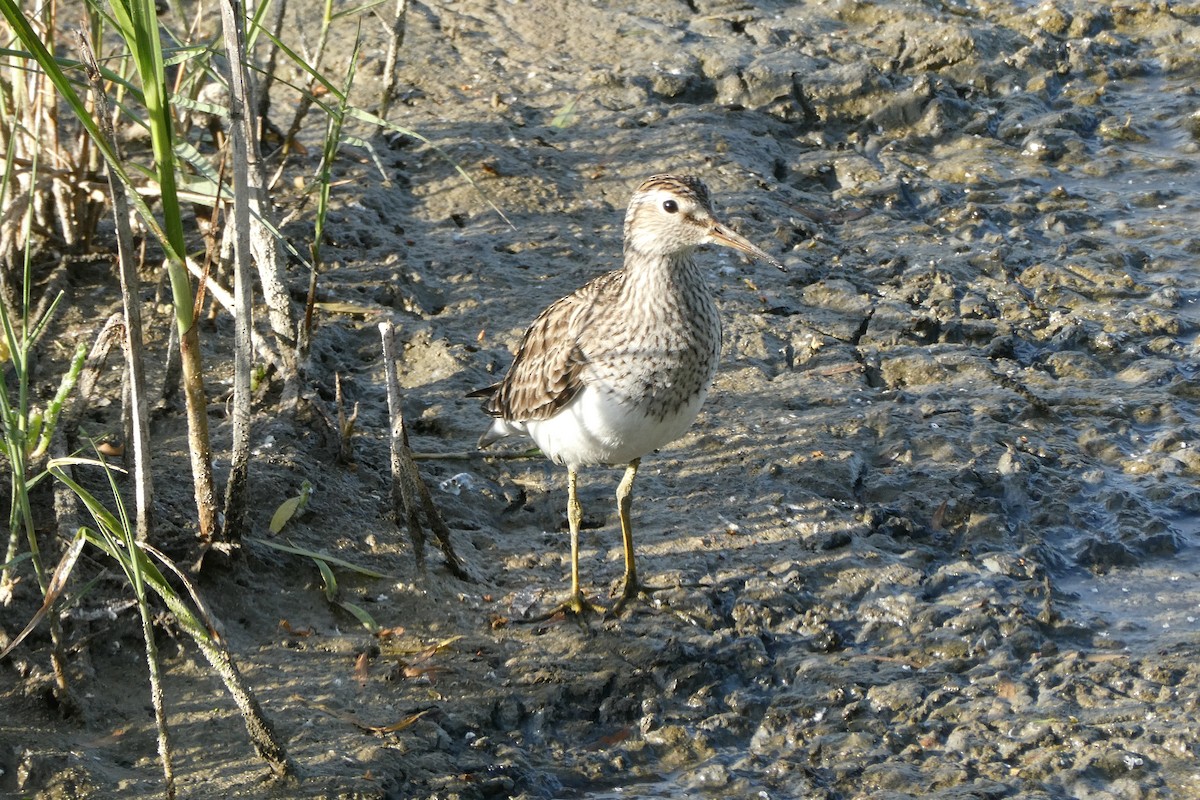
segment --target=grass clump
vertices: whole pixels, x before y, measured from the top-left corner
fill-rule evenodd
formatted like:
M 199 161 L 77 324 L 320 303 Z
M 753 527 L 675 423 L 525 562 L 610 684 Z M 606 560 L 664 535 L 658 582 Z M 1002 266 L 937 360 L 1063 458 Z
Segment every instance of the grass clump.
M 247 529 L 246 490 L 251 391 L 277 381 L 285 404 L 299 402 L 308 339 L 312 334 L 283 279 L 286 258 L 308 267 L 312 307 L 336 159 L 344 144 L 370 146 L 348 128 L 350 122 L 401 131 L 427 141 L 351 103 L 353 71 L 335 83 L 322 73 L 321 58 L 303 58 L 281 37 L 282 12 L 267 20 L 272 3 L 262 3 L 250 19 L 233 0 L 220 0 L 221 22 L 185 18 L 178 1 L 161 15 L 154 0 L 87 0 L 83 5 L 0 0 L 0 414 L 11 508 L 0 576 L 0 606 L 33 601 L 37 608 L 23 632 L 12 639 L 0 631 L 0 658 L 11 655 L 40 623 L 50 628 L 53 693 L 67 709 L 79 702 L 69 682 L 68 642 L 58 613 L 76 572 L 92 563 L 80 553 L 92 551 L 119 574 L 136 600 L 156 717 L 166 797 L 173 796 L 175 783 L 153 627 L 161 608 L 191 638 L 242 710 L 252 743 L 277 775 L 291 774 L 291 763 L 219 636 L 219 627 L 189 577 L 155 539 L 147 409 L 153 404 L 141 366 L 141 284 L 160 269 L 167 276 L 187 419 L 195 505 L 193 558 L 215 549 L 235 553 Z M 104 348 L 72 347 L 69 358 L 56 360 L 47 344 L 65 339 L 63 282 L 72 263 L 110 260 L 115 242 L 124 311 L 97 337 L 108 345 L 121 340 L 128 390 L 123 408 L 136 491 L 131 508 L 111 464 L 76 457 L 79 414 L 95 384 Z M 213 478 L 198 313 L 206 297 L 215 297 L 236 320 L 238 345 L 229 370 L 235 374 L 233 467 L 222 510 Z M 316 200 L 311 243 L 298 251 L 280 235 L 266 169 L 273 159 L 277 177 L 300 162 L 296 140 L 310 125 L 319 130 L 321 159 L 304 192 Z M 339 595 L 330 556 L 298 550 L 318 564 L 328 598 L 369 629 L 379 625 Z M 264 116 L 269 86 L 303 99 L 284 134 Z M 336 13 L 327 3 L 321 41 L 333 25 L 381 5 L 377 1 Z M 112 500 L 101 501 L 80 470 L 94 483 L 100 468 Z M 306 77 L 295 88 L 279 78 L 284 64 Z M 35 388 L 57 381 L 52 399 L 39 405 Z M 232 263 L 233 291 L 221 285 L 224 262 Z M 262 320 L 254 317 L 256 292 L 267 309 Z M 174 382 L 169 378 L 157 396 L 169 395 Z

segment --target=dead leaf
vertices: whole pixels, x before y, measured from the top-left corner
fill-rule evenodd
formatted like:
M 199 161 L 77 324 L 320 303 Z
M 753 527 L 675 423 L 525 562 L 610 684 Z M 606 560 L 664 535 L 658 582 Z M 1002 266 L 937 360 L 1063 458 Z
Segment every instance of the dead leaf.
M 632 736 L 632 729 L 627 726 L 606 735 L 600 737 L 584 748 L 588 750 L 598 750 L 604 748 L 608 748 L 627 740 Z
M 426 660 L 434 654 L 447 648 L 452 644 L 463 638 L 463 635 L 455 635 L 429 646 L 413 648 L 403 648 L 389 649 L 389 655 L 412 656 L 418 661 Z
M 395 627 L 381 628 L 373 634 L 378 638 L 383 639 L 402 636 L 406 632 L 405 628 L 398 626 Z
M 314 307 L 319 309 L 324 312 L 332 314 L 355 315 L 369 315 L 381 313 L 384 310 L 379 306 L 369 306 L 337 301 L 323 301 L 314 303 Z
M 319 703 L 312 702 L 299 695 L 292 695 L 291 699 L 360 729 L 374 734 L 393 733 L 403 730 L 410 726 L 429 713 L 433 709 L 426 709 L 409 715 L 397 722 L 386 725 L 374 725 L 361 721 L 356 715 Z
M 291 635 L 302 637 L 312 636 L 316 631 L 311 626 L 306 628 L 296 628 L 286 619 L 280 619 L 279 626 Z
M 412 665 L 408 665 L 401 662 L 399 665 L 399 675 L 406 679 L 419 679 L 424 678 L 431 681 L 438 676 L 448 671 L 446 668 L 433 666 L 423 667 Z
M 359 654 L 356 660 L 354 672 L 355 678 L 361 688 L 365 688 L 369 681 L 369 655 L 365 651 Z
M 98 453 L 104 456 L 115 458 L 123 456 L 125 449 L 124 445 L 110 442 L 101 442 L 96 448 Z
M 66 585 L 67 580 L 86 542 L 83 535 L 78 533 L 62 557 L 53 574 L 44 593 L 44 602 L 25 627 L 0 653 L 0 659 L 5 657 L 31 633 L 51 609 Z
M 943 529 L 943 522 L 948 506 L 948 501 L 943 501 L 935 511 L 932 517 L 931 526 L 935 531 L 939 531 Z
M 420 712 L 413 714 L 398 722 L 387 726 L 378 726 L 368 729 L 375 733 L 394 733 L 409 727 L 429 712 L 429 708 Z
M 847 363 L 840 365 L 835 365 L 814 370 L 814 373 L 819 376 L 828 377 L 849 372 L 857 371 L 862 369 L 862 365 L 857 363 Z

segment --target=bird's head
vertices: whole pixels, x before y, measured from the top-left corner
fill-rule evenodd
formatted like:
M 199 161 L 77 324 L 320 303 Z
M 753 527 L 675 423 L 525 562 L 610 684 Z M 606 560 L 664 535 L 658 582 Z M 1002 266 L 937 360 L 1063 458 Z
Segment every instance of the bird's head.
M 717 244 L 754 256 L 784 270 L 780 262 L 716 219 L 712 210 L 707 187 L 697 178 L 691 176 L 657 175 L 646 180 L 635 192 L 626 215 L 624 233 L 626 250 L 656 258 L 668 258 L 689 253 L 692 249 L 705 244 Z

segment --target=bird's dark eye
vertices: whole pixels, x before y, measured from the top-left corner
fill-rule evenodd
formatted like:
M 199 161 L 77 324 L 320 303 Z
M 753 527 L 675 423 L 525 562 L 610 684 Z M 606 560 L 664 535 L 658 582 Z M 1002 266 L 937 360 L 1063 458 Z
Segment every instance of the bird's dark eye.
M 679 209 L 678 203 L 672 199 L 663 201 L 662 206 L 663 210 L 672 214 L 677 213 Z

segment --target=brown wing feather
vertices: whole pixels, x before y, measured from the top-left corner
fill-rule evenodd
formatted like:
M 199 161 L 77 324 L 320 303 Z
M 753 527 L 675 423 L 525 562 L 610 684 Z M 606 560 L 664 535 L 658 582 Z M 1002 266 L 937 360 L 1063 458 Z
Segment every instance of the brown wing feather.
M 572 294 L 553 303 L 540 314 L 525 332 L 511 367 L 499 384 L 474 392 L 471 396 L 487 396 L 483 408 L 489 415 L 513 421 L 547 420 L 573 399 L 583 386 L 581 377 L 587 358 L 580 345 L 581 336 L 591 322 L 592 314 L 599 298 L 619 292 L 623 273 L 618 270 L 597 277 Z

